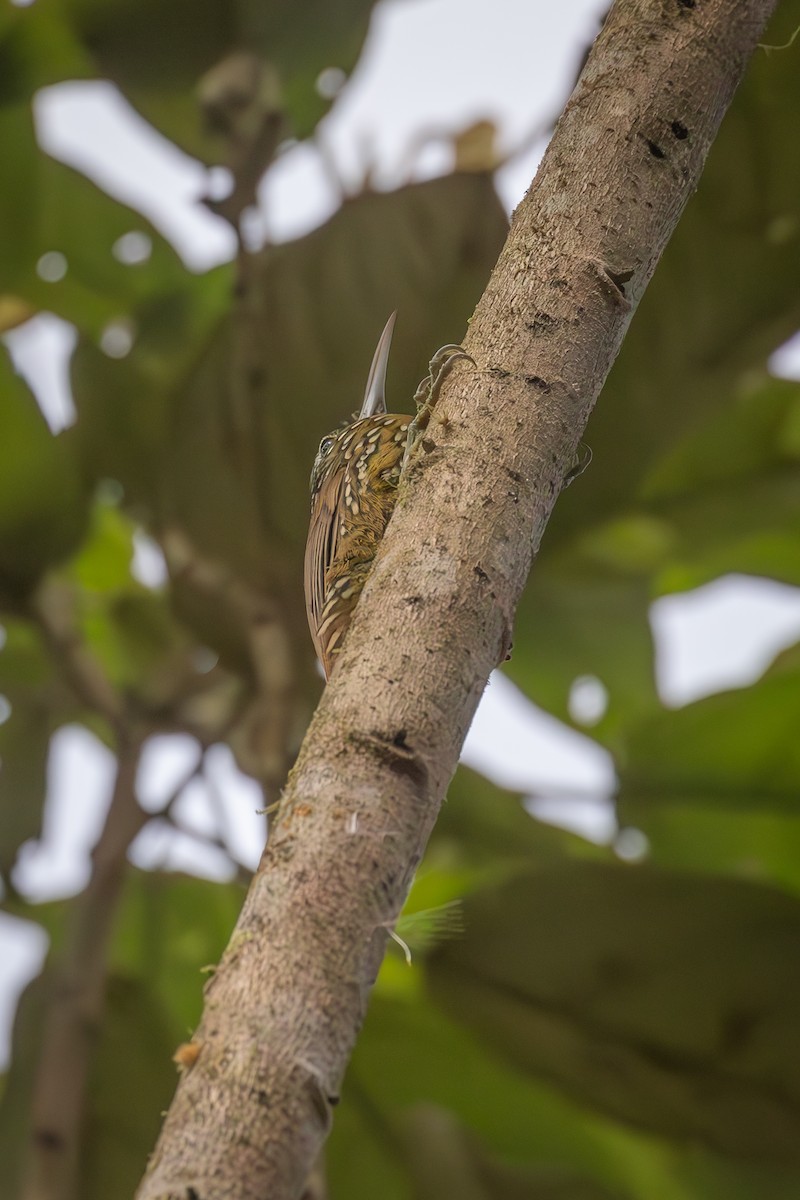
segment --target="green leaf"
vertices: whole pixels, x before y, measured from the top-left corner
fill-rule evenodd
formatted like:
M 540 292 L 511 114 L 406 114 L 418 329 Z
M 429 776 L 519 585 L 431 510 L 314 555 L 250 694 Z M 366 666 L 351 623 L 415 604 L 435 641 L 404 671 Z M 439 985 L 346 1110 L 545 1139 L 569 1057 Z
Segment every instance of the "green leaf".
M 132 581 L 130 571 L 133 555 L 133 540 L 134 524 L 112 505 L 99 500 L 93 507 L 91 526 L 87 539 L 70 565 L 69 574 L 82 589 L 96 593 L 118 592 L 131 587 Z
M 177 297 L 196 283 L 170 245 L 139 212 L 116 201 L 80 173 L 49 157 L 37 145 L 31 111 L 28 106 L 0 107 L 0 133 L 9 164 L 8 182 L 0 195 L 0 248 L 3 258 L 3 291 L 12 291 L 36 308 L 52 311 L 98 340 L 109 322 L 130 318 L 134 309 L 162 294 Z M 149 240 L 149 254 L 143 262 L 125 263 L 114 250 L 121 236 L 137 231 Z M 40 276 L 40 259 L 53 252 L 63 256 L 63 276 L 49 280 Z
M 5 351 L 0 351 L 0 597 L 21 597 L 31 588 L 46 569 L 66 557 L 77 545 L 85 529 L 87 517 L 87 496 L 75 462 L 64 440 L 50 432 L 32 395 L 23 381 L 15 374 Z
M 667 803 L 651 803 L 625 791 L 618 807 L 619 815 L 624 824 L 637 828 L 645 834 L 649 843 L 648 859 L 656 865 L 702 872 L 727 874 L 779 886 L 796 895 L 800 893 L 800 814 L 791 815 L 768 810 L 760 811 L 750 807 L 740 810 L 674 800 Z
M 512 660 L 504 669 L 529 697 L 562 720 L 576 727 L 568 708 L 570 689 L 575 680 L 587 676 L 599 679 L 608 693 L 608 709 L 590 732 L 598 741 L 614 744 L 621 727 L 657 705 L 653 665 L 653 643 L 648 619 L 650 592 L 644 579 L 628 573 L 615 573 L 602 564 L 587 570 L 579 546 L 574 554 L 548 557 L 545 547 L 529 581 L 517 613 Z
M 453 1114 L 497 1156 L 508 1161 L 548 1164 L 552 1169 L 569 1169 L 614 1180 L 617 1173 L 603 1146 L 602 1123 L 580 1113 L 573 1105 L 500 1063 L 475 1040 L 427 1004 L 392 1001 L 375 996 L 347 1076 L 328 1151 L 328 1164 L 333 1195 L 369 1195 L 370 1178 L 357 1179 L 353 1169 L 360 1161 L 355 1139 L 364 1144 L 368 1162 L 374 1158 L 381 1164 L 381 1179 L 393 1180 L 395 1195 L 409 1195 L 408 1129 L 405 1123 L 419 1104 L 432 1104 Z
M 510 1187 L 531 1187 L 531 1196 L 616 1197 L 638 1200 L 795 1200 L 800 1172 L 779 1164 L 725 1159 L 704 1150 L 695 1142 L 670 1142 L 622 1125 L 569 1099 L 548 1083 L 525 1072 L 525 1058 L 516 1049 L 503 1061 L 478 1037 L 423 999 L 418 987 L 403 1001 L 374 995 L 344 1086 L 326 1154 L 331 1198 L 383 1195 L 401 1198 L 425 1194 L 422 1175 L 443 1180 L 440 1196 L 461 1200 L 465 1157 L 473 1166 L 472 1176 L 493 1195 Z
M 773 671 L 752 686 L 712 695 L 677 710 L 665 710 L 645 720 L 631 733 L 620 772 L 619 808 L 624 820 L 635 824 L 648 807 L 666 803 L 690 804 L 714 810 L 753 809 L 798 816 L 800 800 L 800 753 L 796 733 L 800 719 L 800 664 L 788 664 Z
M 39 89 L 65 79 L 83 78 L 92 74 L 91 60 L 76 39 L 64 14 L 62 5 L 57 1 L 43 5 L 19 6 L 5 5 L 0 12 L 0 106 L 5 107 L 28 103 Z
M 552 1081 L 577 1100 L 631 1124 L 677 1140 L 690 1138 L 721 1153 L 799 1169 L 800 1157 L 796 1133 L 800 1110 L 800 1087 L 786 1046 L 800 1044 L 800 1019 L 789 999 L 800 985 L 800 965 L 792 949 L 800 934 L 800 903 L 772 889 L 730 880 L 666 874 L 647 867 L 629 868 L 577 863 L 518 878 L 465 903 L 466 933 L 460 940 L 442 943 L 428 965 L 437 999 L 447 1010 L 519 1068 Z
M 567 1168 L 552 1167 L 524 1168 L 508 1165 L 487 1154 L 476 1139 L 468 1135 L 447 1111 L 432 1105 L 420 1105 L 410 1113 L 404 1123 L 406 1150 L 411 1175 L 415 1182 L 414 1196 L 422 1200 L 438 1200 L 442 1197 L 457 1197 L 461 1200 L 613 1200 L 614 1193 Z
M 112 953 L 112 968 L 119 973 L 143 980 L 170 1016 L 184 1041 L 192 1031 L 200 1018 L 203 985 L 208 971 L 214 969 L 230 937 L 244 898 L 243 888 L 235 884 L 221 884 L 178 874 L 129 870 L 117 923 Z

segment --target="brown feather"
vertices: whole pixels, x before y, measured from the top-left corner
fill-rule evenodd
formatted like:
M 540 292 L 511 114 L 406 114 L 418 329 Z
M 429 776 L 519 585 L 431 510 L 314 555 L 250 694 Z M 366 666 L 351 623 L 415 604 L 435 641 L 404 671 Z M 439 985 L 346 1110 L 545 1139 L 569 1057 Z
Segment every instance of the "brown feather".
M 311 520 L 306 548 L 304 577 L 308 620 L 314 644 L 327 679 L 342 643 L 393 508 L 410 421 L 406 414 L 380 414 L 356 420 L 322 440 L 312 475 Z

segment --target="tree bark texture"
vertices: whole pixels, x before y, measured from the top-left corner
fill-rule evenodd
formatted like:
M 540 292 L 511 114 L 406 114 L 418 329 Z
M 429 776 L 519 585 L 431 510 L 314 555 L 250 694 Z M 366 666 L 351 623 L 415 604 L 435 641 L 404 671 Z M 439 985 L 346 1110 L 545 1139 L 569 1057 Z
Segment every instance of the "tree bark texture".
M 509 654 L 515 608 L 555 501 L 572 464 L 580 436 L 652 272 L 698 180 L 710 145 L 776 1 L 772 0 L 617 0 L 556 130 L 537 177 L 513 217 L 509 237 L 464 341 L 477 366 L 456 365 L 402 485 L 400 498 L 335 671 L 308 732 L 231 943 L 206 991 L 205 1010 L 186 1069 L 138 1195 L 139 1200 L 282 1200 L 298 1196 L 326 1133 L 384 947 L 425 846 L 488 675 Z

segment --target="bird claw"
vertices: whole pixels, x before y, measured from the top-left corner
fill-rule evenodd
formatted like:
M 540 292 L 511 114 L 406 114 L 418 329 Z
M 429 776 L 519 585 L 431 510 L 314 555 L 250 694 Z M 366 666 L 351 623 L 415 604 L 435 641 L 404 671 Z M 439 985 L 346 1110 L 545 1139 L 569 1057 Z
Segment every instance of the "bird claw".
M 463 359 L 467 360 L 475 366 L 475 361 L 459 344 L 446 344 L 436 351 L 430 362 L 427 376 L 422 379 L 415 392 L 414 399 L 417 411 L 416 415 L 409 425 L 406 447 L 402 467 L 403 471 L 414 447 L 427 426 L 432 412 L 438 399 L 440 389 L 445 377 L 454 363 Z
M 445 376 L 455 362 L 461 359 L 465 359 L 475 365 L 474 359 L 458 344 L 446 344 L 436 351 L 429 364 L 428 374 L 419 384 L 414 395 L 414 399 L 419 417 L 425 409 L 432 410 L 436 402 L 440 388 Z

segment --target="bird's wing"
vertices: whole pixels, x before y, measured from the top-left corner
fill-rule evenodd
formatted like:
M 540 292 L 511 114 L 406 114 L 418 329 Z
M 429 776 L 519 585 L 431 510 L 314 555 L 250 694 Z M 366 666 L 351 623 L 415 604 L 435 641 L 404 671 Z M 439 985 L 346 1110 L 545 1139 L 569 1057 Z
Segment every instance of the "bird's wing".
M 320 632 L 327 595 L 326 579 L 328 571 L 336 555 L 341 537 L 341 495 L 344 485 L 345 473 L 344 469 L 332 472 L 323 482 L 314 498 L 305 553 L 304 570 L 304 582 L 310 629 L 316 651 L 327 672 L 328 666 L 320 636 Z

